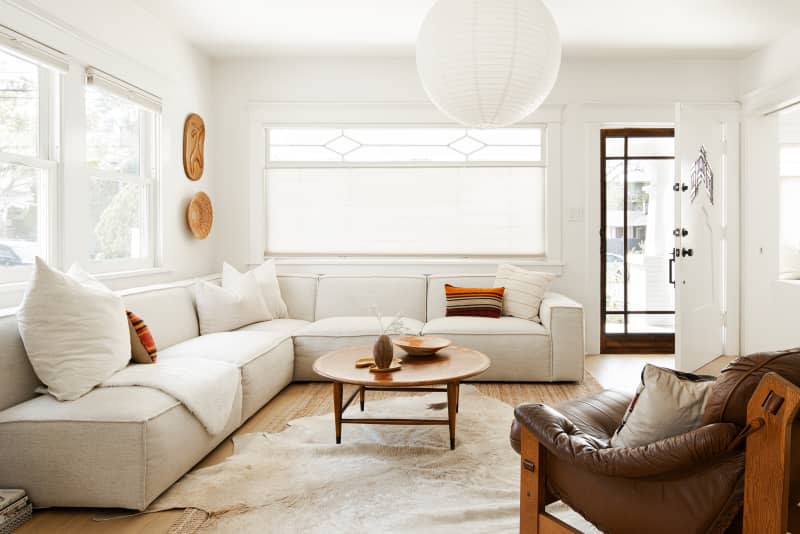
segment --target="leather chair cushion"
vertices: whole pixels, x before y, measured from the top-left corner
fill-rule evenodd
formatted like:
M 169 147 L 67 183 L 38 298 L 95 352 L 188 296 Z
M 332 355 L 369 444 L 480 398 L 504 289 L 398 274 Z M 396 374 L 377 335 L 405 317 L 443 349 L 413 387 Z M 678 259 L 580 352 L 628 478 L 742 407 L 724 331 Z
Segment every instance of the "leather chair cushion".
M 800 348 L 782 351 L 758 353 L 736 359 L 723 369 L 710 394 L 702 420 L 702 425 L 720 422 L 729 422 L 742 426 L 746 425 L 746 415 L 747 405 L 758 384 L 765 374 L 773 371 L 796 385 L 800 385 Z
M 632 397 L 633 396 L 612 390 L 607 390 L 579 400 L 572 400 L 556 404 L 555 408 L 583 432 L 600 440 L 608 441 L 619 425 Z M 512 447 L 519 453 L 520 449 L 520 424 L 515 417 L 512 424 L 510 439 Z

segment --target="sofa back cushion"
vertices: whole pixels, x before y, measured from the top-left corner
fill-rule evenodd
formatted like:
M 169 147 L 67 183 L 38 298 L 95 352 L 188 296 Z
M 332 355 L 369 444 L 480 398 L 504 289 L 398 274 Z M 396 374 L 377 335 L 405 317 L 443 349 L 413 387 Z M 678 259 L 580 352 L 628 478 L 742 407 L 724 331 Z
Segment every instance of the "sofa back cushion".
M 278 281 L 281 292 L 282 299 L 287 305 L 289 318 L 310 321 L 315 321 L 315 309 L 317 293 L 317 288 L 319 276 L 315 274 L 301 274 L 296 274 L 278 275 Z
M 30 363 L 23 345 L 18 329 L 16 316 L 11 314 L 0 319 L 0 411 L 35 397 L 37 393 L 33 392 L 41 383 L 36 376 Z
M 448 284 L 459 287 L 484 288 L 489 288 L 494 286 L 495 274 L 451 274 L 431 275 L 428 277 L 427 298 L 427 312 L 426 321 L 430 321 L 437 318 L 445 317 L 447 305 L 444 286 Z
M 122 291 L 124 306 L 141 318 L 148 326 L 159 350 L 165 349 L 171 346 L 199 335 L 199 327 L 193 297 L 189 285 L 184 283 L 167 285 L 152 286 Z
M 426 292 L 427 280 L 425 276 L 403 275 L 370 276 L 362 275 L 326 275 L 319 278 L 315 316 L 315 320 L 340 316 L 369 316 L 374 314 L 372 307 L 376 305 L 382 316 L 392 316 L 400 312 L 405 317 L 412 318 L 424 322 L 426 315 Z

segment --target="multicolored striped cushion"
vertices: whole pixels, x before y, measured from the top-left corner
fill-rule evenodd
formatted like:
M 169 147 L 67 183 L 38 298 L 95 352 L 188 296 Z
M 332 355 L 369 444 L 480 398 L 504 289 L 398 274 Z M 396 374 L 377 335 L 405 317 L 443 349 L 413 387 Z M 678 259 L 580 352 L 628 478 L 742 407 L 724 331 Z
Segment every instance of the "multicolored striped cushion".
M 132 360 L 137 363 L 155 363 L 157 359 L 157 349 L 152 334 L 147 326 L 140 317 L 130 311 L 126 311 L 128 318 L 131 343 Z
M 501 315 L 505 288 L 501 287 L 487 288 L 463 288 L 445 284 L 445 294 L 447 303 L 446 316 L 471 316 L 497 318 Z

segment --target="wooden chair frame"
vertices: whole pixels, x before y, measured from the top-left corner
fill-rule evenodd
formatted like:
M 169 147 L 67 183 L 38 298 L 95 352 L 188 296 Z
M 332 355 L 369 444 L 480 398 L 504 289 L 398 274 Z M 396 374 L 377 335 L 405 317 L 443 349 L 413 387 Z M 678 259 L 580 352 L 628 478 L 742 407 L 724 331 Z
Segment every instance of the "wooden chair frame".
M 747 417 L 753 431 L 748 435 L 746 443 L 743 524 L 743 534 L 785 534 L 788 528 L 791 436 L 791 427 L 800 407 L 800 388 L 774 373 L 767 373 L 760 382 L 748 404 Z M 580 532 L 545 511 L 547 490 L 546 469 L 547 451 L 523 424 L 521 431 L 521 455 L 520 532 L 524 534 L 580 534 Z

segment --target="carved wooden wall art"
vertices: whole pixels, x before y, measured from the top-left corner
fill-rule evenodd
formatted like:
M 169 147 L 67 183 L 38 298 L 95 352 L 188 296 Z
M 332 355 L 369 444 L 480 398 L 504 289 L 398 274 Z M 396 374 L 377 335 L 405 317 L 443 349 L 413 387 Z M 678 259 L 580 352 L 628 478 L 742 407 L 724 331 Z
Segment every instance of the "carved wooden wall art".
M 204 168 L 204 151 L 205 129 L 204 121 L 199 115 L 192 113 L 187 117 L 184 125 L 183 140 L 183 165 L 187 177 L 192 180 L 199 180 L 202 176 Z

